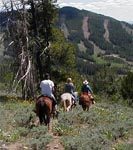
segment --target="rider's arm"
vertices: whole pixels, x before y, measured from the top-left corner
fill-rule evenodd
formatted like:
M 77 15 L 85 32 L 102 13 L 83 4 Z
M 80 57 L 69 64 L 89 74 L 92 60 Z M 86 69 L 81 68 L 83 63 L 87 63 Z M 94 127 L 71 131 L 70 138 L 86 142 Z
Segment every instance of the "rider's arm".
M 52 87 L 52 93 L 56 90 L 54 89 L 56 88 Z
M 88 84 L 88 87 L 87 85 L 88 89 L 92 95 L 93 93 L 93 92 L 90 86 Z

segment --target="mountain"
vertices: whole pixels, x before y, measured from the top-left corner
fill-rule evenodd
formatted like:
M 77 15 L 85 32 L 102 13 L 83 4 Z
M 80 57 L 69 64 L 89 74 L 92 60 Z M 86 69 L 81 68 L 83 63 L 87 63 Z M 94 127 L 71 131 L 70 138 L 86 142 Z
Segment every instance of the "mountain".
M 98 14 L 85 10 L 80 10 L 76 8 L 72 7 L 64 7 L 59 9 L 59 19 L 57 24 L 56 24 L 58 28 L 59 28 L 63 31 L 65 36 L 67 40 L 73 43 L 75 47 L 76 65 L 77 70 L 81 73 L 88 74 L 93 74 L 99 69 L 106 65 L 114 69 L 119 73 L 124 73 L 128 71 L 130 70 L 128 69 L 133 69 L 133 25 L 132 25 L 128 23 L 119 21 L 113 18 Z M 4 12 L 0 12 L 0 23 L 1 27 L 5 27 L 7 22 L 8 14 Z
M 133 25 L 133 21 L 129 21 L 128 23 Z
M 84 10 L 80 10 L 76 8 L 72 7 L 64 7 L 59 10 L 59 20 L 58 27 L 63 31 L 65 36 L 67 40 L 72 42 L 75 46 L 76 52 L 76 56 L 78 64 L 77 66 L 81 66 L 81 64 L 94 63 L 94 58 L 97 57 L 103 58 L 107 60 L 111 59 L 115 62 L 117 58 L 117 61 L 126 62 L 130 64 L 133 64 L 133 25 L 129 24 L 128 23 L 119 21 L 110 17 L 109 17 Z

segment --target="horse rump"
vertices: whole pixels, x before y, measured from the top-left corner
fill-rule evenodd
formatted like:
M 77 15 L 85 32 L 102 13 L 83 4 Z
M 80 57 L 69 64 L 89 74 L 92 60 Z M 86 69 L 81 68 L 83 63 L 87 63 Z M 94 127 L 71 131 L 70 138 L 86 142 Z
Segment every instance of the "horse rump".
M 79 98 L 79 105 L 81 105 L 84 111 L 87 110 L 89 110 L 89 108 L 92 103 L 92 101 L 91 101 L 89 96 L 86 94 L 81 94 Z
M 40 123 L 41 125 L 44 121 L 45 125 L 48 125 L 48 129 L 49 127 L 50 121 L 52 110 L 52 101 L 47 97 L 42 97 L 38 99 L 37 104 L 37 110 Z
M 60 106 L 64 108 L 64 111 L 68 111 L 72 109 L 73 102 L 72 95 L 69 93 L 64 93 L 59 97 L 61 98 L 60 105 Z
M 84 103 L 88 102 L 89 98 L 89 96 L 85 94 L 81 94 L 79 98 L 79 105 L 83 105 L 81 104 Z

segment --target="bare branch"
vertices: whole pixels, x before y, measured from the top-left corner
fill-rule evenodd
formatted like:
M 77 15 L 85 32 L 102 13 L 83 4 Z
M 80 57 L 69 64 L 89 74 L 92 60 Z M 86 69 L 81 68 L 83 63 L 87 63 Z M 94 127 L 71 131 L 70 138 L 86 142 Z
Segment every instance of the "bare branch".
M 15 88 L 15 92 L 17 88 L 21 80 L 22 80 L 27 76 L 31 69 L 31 60 L 29 60 L 27 69 L 25 74 L 21 77 L 17 83 L 16 87 Z
M 45 47 L 43 51 L 40 55 L 41 56 L 45 53 L 46 55 L 46 51 L 51 45 L 50 41 L 48 44 L 49 45 Z

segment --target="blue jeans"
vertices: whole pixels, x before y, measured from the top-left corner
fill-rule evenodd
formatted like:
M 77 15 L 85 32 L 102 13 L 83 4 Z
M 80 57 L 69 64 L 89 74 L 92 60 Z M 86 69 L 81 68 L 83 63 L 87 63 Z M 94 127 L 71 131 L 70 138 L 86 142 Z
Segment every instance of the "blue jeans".
M 76 93 L 72 93 L 72 95 L 74 98 L 75 103 L 79 102 L 78 101 L 78 99 L 77 95 L 74 94 Z

